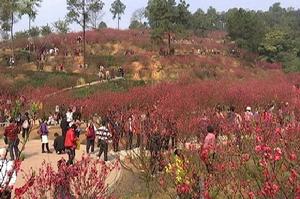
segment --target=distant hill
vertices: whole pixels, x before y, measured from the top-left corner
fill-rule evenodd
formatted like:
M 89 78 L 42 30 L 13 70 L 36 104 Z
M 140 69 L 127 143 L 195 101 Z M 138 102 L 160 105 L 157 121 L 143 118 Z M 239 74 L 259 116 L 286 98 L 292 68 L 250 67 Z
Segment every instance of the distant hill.
M 207 37 L 188 36 L 180 38 L 173 38 L 172 45 L 175 50 L 174 55 L 168 55 L 164 56 L 166 50 L 164 44 L 154 44 L 151 40 L 148 30 L 127 30 L 103 29 L 98 31 L 91 31 L 87 32 L 87 57 L 88 69 L 81 68 L 83 60 L 81 49 L 80 37 L 80 33 L 70 33 L 66 35 L 62 35 L 52 34 L 46 37 L 35 38 L 30 40 L 26 39 L 19 39 L 15 42 L 16 52 L 16 67 L 21 71 L 37 71 L 37 59 L 42 51 L 48 51 L 55 48 L 59 49 L 58 55 L 47 55 L 44 66 L 44 71 L 51 72 L 59 70 L 62 64 L 65 72 L 70 73 L 81 73 L 96 76 L 99 66 L 102 65 L 108 70 L 115 70 L 122 65 L 133 80 L 175 80 L 181 78 L 211 79 L 212 78 L 243 78 L 266 74 L 270 71 L 265 69 L 280 69 L 280 64 L 270 64 L 258 61 L 257 55 L 238 48 L 234 43 L 228 40 L 225 32 L 210 32 Z M 0 47 L 0 67 L 5 68 L 9 59 L 10 53 L 10 46 L 9 42 L 1 42 Z M 31 53 L 28 49 L 32 49 Z

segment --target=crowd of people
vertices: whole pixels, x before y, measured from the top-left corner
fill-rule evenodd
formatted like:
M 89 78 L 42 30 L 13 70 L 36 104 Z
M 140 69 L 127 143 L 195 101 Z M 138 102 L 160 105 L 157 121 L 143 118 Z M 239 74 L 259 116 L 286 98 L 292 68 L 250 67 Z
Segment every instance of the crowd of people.
M 124 78 L 125 76 L 125 71 L 123 67 L 121 66 L 117 68 L 119 69 L 115 70 L 114 68 L 111 70 L 105 69 L 105 67 L 101 65 L 100 67 L 99 65 L 99 69 L 98 76 L 100 80 L 110 80 L 116 77 L 119 77 Z
M 82 108 L 74 107 L 65 108 L 56 106 L 54 115 L 50 114 L 48 118 L 44 117 L 40 120 L 38 130 L 41 141 L 41 153 L 52 153 L 49 143 L 49 125 L 59 125 L 61 132 L 54 132 L 54 138 L 53 147 L 56 154 L 68 153 L 68 159 L 67 164 L 70 165 L 74 163 L 76 149 L 80 148 L 80 143 L 85 139 L 86 147 L 86 154 L 94 154 L 96 146 L 100 149 L 96 155 L 99 159 L 103 156 L 104 161 L 108 160 L 108 154 L 110 146 L 115 153 L 121 150 L 131 150 L 137 148 L 144 149 L 149 151 L 151 168 L 153 174 L 164 169 L 167 165 L 161 165 L 162 159 L 164 159 L 164 151 L 175 151 L 176 158 L 180 152 L 178 148 L 180 144 L 177 142 L 178 132 L 177 134 L 176 124 L 168 120 L 159 120 L 155 113 L 147 111 L 137 113 L 133 111 L 125 114 L 117 111 L 109 110 L 106 115 L 101 116 L 90 117 L 88 121 L 84 121 L 82 117 Z M 234 105 L 226 108 L 219 105 L 214 109 L 213 118 L 208 119 L 205 113 L 202 119 L 209 121 L 205 132 L 198 132 L 203 136 L 198 136 L 197 142 L 201 147 L 200 158 L 205 162 L 208 172 L 212 172 L 213 167 L 212 162 L 215 153 L 214 151 L 218 140 L 225 141 L 229 138 L 223 135 L 222 122 L 232 125 L 230 128 L 235 129 L 234 138 L 237 146 L 241 146 L 242 140 L 242 135 L 238 133 L 239 129 L 243 126 L 259 120 L 271 120 L 272 117 L 276 117 L 280 125 L 290 125 L 296 122 L 296 117 L 293 109 L 289 107 L 289 103 L 282 103 L 277 106 L 273 103 L 264 109 L 258 108 L 254 110 L 248 105 L 243 114 L 237 113 Z M 19 144 L 27 142 L 34 125 L 29 113 L 25 112 L 24 114 L 18 113 L 15 118 L 11 117 L 4 131 L 4 141 L 7 145 L 8 152 L 12 161 L 19 159 L 20 155 Z M 22 140 L 19 139 L 19 134 L 21 134 Z

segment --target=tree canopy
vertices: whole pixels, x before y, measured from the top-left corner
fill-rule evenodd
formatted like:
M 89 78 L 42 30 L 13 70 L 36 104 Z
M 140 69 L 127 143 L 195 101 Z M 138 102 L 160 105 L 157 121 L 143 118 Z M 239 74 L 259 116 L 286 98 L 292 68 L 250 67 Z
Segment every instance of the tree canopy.
M 125 8 L 126 10 L 126 5 L 121 2 L 121 0 L 115 0 L 111 5 L 110 11 L 113 15 L 113 19 L 116 19 L 117 17 L 118 23 L 118 30 L 119 28 L 119 22 L 121 19 L 121 15 L 124 14 Z

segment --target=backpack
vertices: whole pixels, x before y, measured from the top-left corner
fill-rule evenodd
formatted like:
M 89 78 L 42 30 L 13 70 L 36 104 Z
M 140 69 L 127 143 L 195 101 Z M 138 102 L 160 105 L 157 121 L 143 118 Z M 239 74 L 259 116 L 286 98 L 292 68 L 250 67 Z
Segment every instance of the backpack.
M 90 125 L 87 130 L 87 135 L 85 135 L 89 138 L 94 137 L 95 133 L 95 131 L 92 125 L 92 128 Z

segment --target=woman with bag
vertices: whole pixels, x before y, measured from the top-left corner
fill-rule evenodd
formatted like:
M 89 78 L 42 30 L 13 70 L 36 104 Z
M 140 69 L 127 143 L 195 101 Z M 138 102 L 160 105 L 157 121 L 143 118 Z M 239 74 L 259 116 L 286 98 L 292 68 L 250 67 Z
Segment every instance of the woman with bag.
M 48 136 L 49 131 L 48 130 L 47 124 L 45 119 L 42 119 L 42 122 L 40 126 L 40 131 L 39 131 L 40 133 L 42 145 L 42 153 L 46 153 L 45 151 L 45 147 L 46 147 L 47 153 L 52 153 L 51 152 L 49 149 Z
M 76 125 L 71 123 L 71 126 L 67 131 L 64 145 L 68 155 L 69 159 L 67 163 L 67 165 L 69 165 L 73 164 L 75 157 L 75 150 L 77 146 L 77 138 L 75 134 Z
M 90 148 L 92 153 L 94 152 L 95 138 L 96 132 L 96 128 L 91 120 L 87 126 L 86 131 L 86 151 L 88 155 L 90 151 Z

